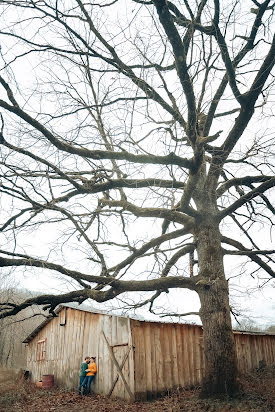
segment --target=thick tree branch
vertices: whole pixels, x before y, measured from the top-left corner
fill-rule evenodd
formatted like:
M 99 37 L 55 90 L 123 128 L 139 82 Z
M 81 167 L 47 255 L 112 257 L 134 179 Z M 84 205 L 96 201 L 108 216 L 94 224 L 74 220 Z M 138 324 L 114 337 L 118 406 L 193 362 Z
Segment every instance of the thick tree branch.
M 270 178 L 256 188 L 252 190 L 246 194 L 240 197 L 240 198 L 227 208 L 223 210 L 220 212 L 218 218 L 220 222 L 224 217 L 229 215 L 239 208 L 247 202 L 258 196 L 266 191 L 271 188 L 275 186 L 275 177 L 271 178 Z
M 239 178 L 235 178 L 227 180 L 227 181 L 219 186 L 216 193 L 218 198 L 223 195 L 226 191 L 232 187 L 237 185 L 244 186 L 248 186 L 248 188 L 251 183 L 259 183 L 268 181 L 274 177 L 272 176 L 267 176 L 262 175 L 258 176 L 246 176 Z
M 163 272 L 162 270 L 161 276 L 167 276 L 171 269 L 182 256 L 184 256 L 189 253 L 194 251 L 195 250 L 195 246 L 193 243 L 182 248 L 173 255 L 169 260 L 164 267 Z
M 275 62 L 275 36 L 274 34 L 272 44 L 267 55 L 262 64 L 260 69 L 259 69 L 250 89 L 245 95 L 245 104 L 243 104 L 239 115 L 235 122 L 235 124 L 221 148 L 222 152 L 222 156 L 218 161 L 223 163 L 227 158 L 230 153 L 241 136 L 252 116 L 254 112 L 254 107 L 256 102 L 271 71 L 274 66 Z
M 230 86 L 236 100 L 241 104 L 242 104 L 243 100 L 243 98 L 239 90 L 237 85 L 235 73 L 234 66 L 230 58 L 226 43 L 224 38 L 217 24 L 215 23 L 215 33 L 214 35 L 220 48 L 222 57 L 225 65 Z M 215 3 L 219 3 L 218 1 Z M 215 22 L 215 18 L 214 21 Z
M 222 242 L 234 247 L 239 251 L 244 253 L 246 255 L 254 262 L 272 277 L 274 277 L 275 279 L 275 272 L 258 256 L 257 257 L 257 253 L 250 253 L 251 251 L 252 250 L 245 247 L 239 242 L 235 240 L 229 238 L 225 236 L 222 236 L 221 239 Z M 261 253 L 258 251 L 254 251 L 259 253 Z
M 134 163 L 149 164 L 175 164 L 184 167 L 191 168 L 192 164 L 191 160 L 182 158 L 172 153 L 166 156 L 142 155 L 136 155 L 125 151 L 121 152 L 107 151 L 95 150 L 91 150 L 84 148 L 80 148 L 67 143 L 66 141 L 57 138 L 44 126 L 40 122 L 33 118 L 20 108 L 9 105 L 4 101 L 0 99 L 0 107 L 2 107 L 8 111 L 15 114 L 44 135 L 54 146 L 63 151 L 72 154 L 96 160 L 126 160 Z M 5 143 L 2 136 L 0 143 Z
M 275 250 L 253 250 L 255 251 L 249 250 L 243 250 L 239 251 L 233 250 L 223 249 L 223 253 L 227 255 L 240 255 L 238 256 L 244 255 L 250 257 L 254 255 L 265 255 L 275 254 Z
M 262 19 L 267 7 L 269 3 L 269 0 L 266 0 L 263 4 L 255 18 L 250 33 L 244 46 L 238 53 L 232 62 L 232 67 L 234 71 L 235 69 L 244 58 L 255 46 L 254 42 L 257 34 L 262 23 Z M 204 134 L 208 135 L 215 115 L 216 110 L 225 90 L 228 83 L 228 76 L 226 72 L 211 102 L 206 121 L 205 124 Z
M 193 219 L 186 215 L 182 213 L 172 210 L 161 208 L 139 207 L 129 202 L 103 199 L 101 201 L 101 205 L 112 207 L 120 207 L 125 210 L 129 211 L 138 217 L 152 217 L 159 218 L 163 219 L 163 218 L 185 225 L 186 231 L 192 230 L 193 223 Z
M 190 77 L 188 73 L 188 68 L 186 62 L 186 51 L 184 47 L 180 36 L 178 32 L 175 27 L 174 23 L 165 0 L 155 0 L 154 3 L 156 7 L 159 17 L 161 23 L 163 27 L 172 46 L 175 58 L 177 72 L 186 97 L 188 109 L 188 129 L 187 134 L 192 143 L 194 143 L 196 139 L 196 106 L 194 92 L 192 84 Z

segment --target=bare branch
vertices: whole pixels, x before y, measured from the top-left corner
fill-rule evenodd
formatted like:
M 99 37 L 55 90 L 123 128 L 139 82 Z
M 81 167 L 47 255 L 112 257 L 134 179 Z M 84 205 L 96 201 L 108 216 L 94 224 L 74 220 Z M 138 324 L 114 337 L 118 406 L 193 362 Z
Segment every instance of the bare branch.
M 260 185 L 246 194 L 242 196 L 235 202 L 227 208 L 220 212 L 219 215 L 219 220 L 221 220 L 226 216 L 227 216 L 239 208 L 247 202 L 258 196 L 266 191 L 271 188 L 275 186 L 275 178 L 273 177 L 274 178 L 270 178 Z
M 222 239 L 222 242 L 230 245 L 236 248 L 245 254 L 250 257 L 250 259 L 256 263 L 266 272 L 272 277 L 275 277 L 275 273 L 258 255 L 257 257 L 257 253 L 252 253 L 251 255 L 251 250 L 244 247 L 241 243 L 237 241 L 224 236 L 222 236 L 221 241 Z M 257 252 L 259 251 L 254 251 Z

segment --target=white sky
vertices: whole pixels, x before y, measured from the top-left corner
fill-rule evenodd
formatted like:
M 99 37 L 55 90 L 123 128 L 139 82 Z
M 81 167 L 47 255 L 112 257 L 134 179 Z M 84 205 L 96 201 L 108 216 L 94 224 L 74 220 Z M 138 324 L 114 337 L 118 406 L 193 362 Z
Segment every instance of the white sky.
M 232 287 L 231 298 L 231 302 L 233 306 L 238 308 L 249 316 L 262 326 L 275 323 L 274 281 L 269 283 L 264 289 L 257 289 L 257 280 L 252 280 L 248 274 L 241 278 L 239 277 L 233 279 L 230 283 Z M 28 267 L 24 272 L 19 268 L 11 275 L 14 279 L 14 284 L 34 291 L 49 292 L 55 292 L 64 291 L 71 286 L 58 278 L 54 279 L 53 274 L 49 272 L 41 274 L 37 269 L 31 271 Z M 173 311 L 181 313 L 192 311 L 198 311 L 199 307 L 199 301 L 195 292 L 179 290 L 172 290 L 157 301 L 157 306 L 169 307 L 173 307 Z M 56 237 L 56 231 L 51 225 L 47 231 L 37 235 L 33 234 L 31 239 L 28 240 L 34 255 L 42 255 L 47 256 L 50 247 L 52 238 Z M 13 65 L 13 70 L 18 83 L 27 88 L 32 85 L 34 80 L 32 68 L 35 62 L 30 60 L 30 64 L 23 65 L 21 60 Z M 254 133 L 258 133 L 265 128 L 270 130 L 275 129 L 275 122 L 272 117 L 260 124 L 255 121 L 249 124 L 249 130 Z M 260 232 L 256 231 L 255 235 L 259 244 L 261 243 L 268 249 L 274 248 L 270 234 L 264 231 Z M 226 271 L 228 276 L 239 271 L 236 258 L 231 256 L 226 259 Z M 197 321 L 198 317 L 185 317 L 185 321 Z M 139 313 L 146 317 L 152 316 L 140 309 Z M 70 257 L 72 261 L 77 260 L 77 256 L 72 253 Z M 144 227 L 140 225 L 139 230 L 147 230 L 147 225 L 145 222 Z M 85 268 L 85 262 L 81 262 L 81 266 Z M 3 93 L 2 88 L 0 91 L 0 97 Z M 69 267 L 68 260 L 65 266 Z M 107 302 L 106 307 L 111 305 Z M 23 276 L 24 281 L 21 280 Z

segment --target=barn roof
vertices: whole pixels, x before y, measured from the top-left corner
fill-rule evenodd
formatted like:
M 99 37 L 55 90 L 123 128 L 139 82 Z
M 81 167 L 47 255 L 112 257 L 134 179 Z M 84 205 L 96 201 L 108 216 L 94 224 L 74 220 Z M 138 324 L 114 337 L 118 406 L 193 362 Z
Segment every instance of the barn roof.
M 168 324 L 168 323 L 175 324 L 180 322 L 174 322 L 155 320 L 146 320 L 138 316 L 133 315 L 129 316 L 124 315 L 105 310 L 99 310 L 94 308 L 90 308 L 86 306 L 82 308 L 80 305 L 73 303 L 66 304 L 62 304 L 57 307 L 54 312 L 57 316 L 63 308 L 68 308 L 76 310 L 88 312 L 90 313 L 101 314 L 109 316 L 114 316 L 122 318 L 128 318 L 142 322 L 148 322 Z M 54 317 L 50 315 L 40 324 L 26 337 L 22 343 L 29 343 L 39 332 L 41 330 L 51 321 Z M 183 323 L 196 326 L 201 327 L 201 325 L 196 325 L 193 323 L 189 323 L 185 322 Z
M 100 311 L 96 309 L 92 308 L 82 307 L 73 303 L 71 304 L 64 304 L 58 305 L 58 306 L 54 311 L 54 312 L 57 316 L 61 311 L 64 308 L 69 308 L 92 313 L 96 313 L 100 314 L 111 315 L 111 313 L 106 311 Z M 26 337 L 22 343 L 29 343 L 39 332 L 41 330 L 55 317 L 50 315 L 40 324 Z
M 63 308 L 70 308 L 76 310 L 83 311 L 91 313 L 100 314 L 125 318 L 128 318 L 142 322 L 173 324 L 176 324 L 176 322 L 172 322 L 153 320 L 146 320 L 137 316 L 127 316 L 118 314 L 108 311 L 100 310 L 93 308 L 77 306 L 73 303 L 71 304 L 63 304 L 58 306 L 55 310 L 55 314 L 58 315 Z M 49 316 L 40 324 L 26 337 L 22 343 L 29 343 L 53 318 L 53 316 Z M 268 335 L 275 336 L 275 334 L 262 331 L 251 331 L 233 330 L 234 334 L 258 335 L 264 335 L 262 336 Z M 183 324 L 193 326 L 201 327 L 203 326 L 192 323 L 181 323 Z

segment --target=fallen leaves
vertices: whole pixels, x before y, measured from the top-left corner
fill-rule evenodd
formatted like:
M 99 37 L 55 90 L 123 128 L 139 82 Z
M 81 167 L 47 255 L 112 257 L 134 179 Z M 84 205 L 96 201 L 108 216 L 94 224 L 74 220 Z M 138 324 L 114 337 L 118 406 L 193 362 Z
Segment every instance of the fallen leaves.
M 1 371 L 0 378 L 0 412 L 39 412 L 113 412 L 201 412 L 269 412 L 274 411 L 275 397 L 275 367 L 262 372 L 257 372 L 243 377 L 241 381 L 243 389 L 238 398 L 229 400 L 211 400 L 199 399 L 199 389 L 175 391 L 168 396 L 151 402 L 136 402 L 131 404 L 121 400 L 108 398 L 100 395 L 80 396 L 75 392 L 71 392 L 55 388 L 49 390 L 38 388 L 32 383 L 23 381 L 19 381 L 8 371 L 5 373 Z

